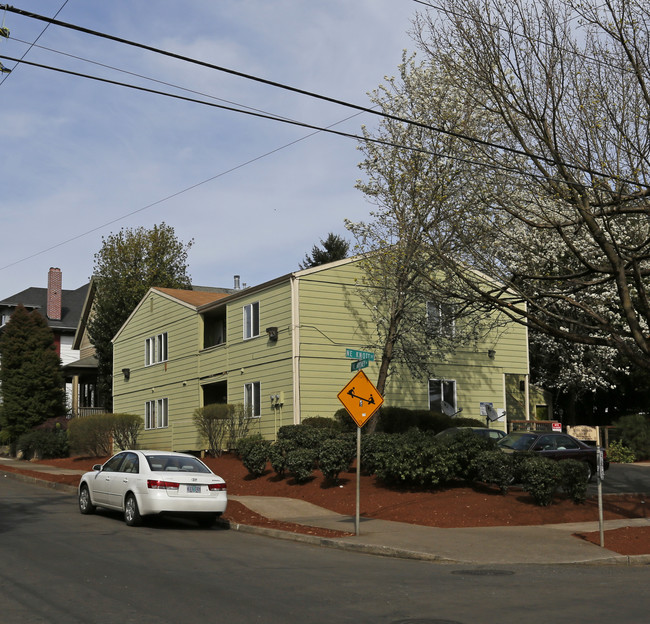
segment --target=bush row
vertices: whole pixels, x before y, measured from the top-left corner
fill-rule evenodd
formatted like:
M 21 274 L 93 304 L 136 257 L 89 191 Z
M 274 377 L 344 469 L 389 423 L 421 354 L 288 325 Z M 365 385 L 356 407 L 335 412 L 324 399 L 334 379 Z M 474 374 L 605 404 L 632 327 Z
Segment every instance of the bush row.
M 466 431 L 451 437 L 437 438 L 431 433 L 413 429 L 401 434 L 381 432 L 363 436 L 361 442 L 361 469 L 366 474 L 371 474 L 388 484 L 409 487 L 432 488 L 456 482 L 482 482 L 496 485 L 505 494 L 513 483 L 519 483 L 539 505 L 549 505 L 559 488 L 576 503 L 582 503 L 586 498 L 587 483 L 584 463 L 572 460 L 558 462 L 532 454 L 507 454 L 497 448 L 494 442 Z M 308 481 L 318 468 L 328 480 L 336 481 L 341 473 L 349 470 L 356 455 L 356 435 L 325 428 L 316 428 L 304 425 L 291 425 L 280 428 L 276 442 L 272 443 L 258 435 L 241 440 L 237 450 L 245 466 L 252 475 L 258 476 L 264 473 L 269 462 L 277 475 L 290 474 L 299 484 Z
M 102 457 L 110 455 L 113 450 L 113 444 L 118 448 L 136 448 L 138 438 L 143 427 L 143 421 L 141 417 L 133 414 L 101 414 L 72 419 L 68 424 L 68 437 L 70 452 L 75 455 L 84 455 Z

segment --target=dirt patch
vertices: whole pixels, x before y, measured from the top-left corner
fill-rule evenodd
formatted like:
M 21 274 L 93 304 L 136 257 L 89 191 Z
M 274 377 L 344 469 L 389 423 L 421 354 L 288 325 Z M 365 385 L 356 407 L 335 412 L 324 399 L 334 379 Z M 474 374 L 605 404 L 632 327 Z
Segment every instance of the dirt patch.
M 549 507 L 540 507 L 534 504 L 531 497 L 520 489 L 514 488 L 504 497 L 496 488 L 484 485 L 468 486 L 464 484 L 435 490 L 419 490 L 387 487 L 372 477 L 362 474 L 360 489 L 360 512 L 361 516 L 444 528 L 535 525 L 598 521 L 598 508 L 596 499 L 588 499 L 585 504 L 577 505 L 565 498 L 557 497 Z M 237 456 L 226 454 L 221 457 L 204 459 L 210 468 L 226 480 L 229 495 L 279 496 L 301 499 L 342 514 L 354 516 L 356 507 L 356 475 L 353 471 L 342 475 L 338 483 L 327 482 L 319 472 L 306 484 L 298 484 L 290 477 L 279 477 L 270 470 L 258 478 L 251 477 Z M 650 526 L 605 531 L 605 545 L 607 549 L 626 555 L 650 554 Z M 302 527 L 261 517 L 235 501 L 230 501 L 225 517 L 232 522 L 331 537 L 344 534 L 312 527 Z M 603 514 L 605 520 L 648 517 L 646 509 L 650 504 L 643 495 L 604 495 Z M 102 463 L 107 458 L 68 458 L 38 462 L 75 470 L 90 470 L 93 464 Z M 80 475 L 48 475 L 31 471 L 32 476 L 77 486 Z M 599 544 L 599 533 L 583 534 L 577 536 Z

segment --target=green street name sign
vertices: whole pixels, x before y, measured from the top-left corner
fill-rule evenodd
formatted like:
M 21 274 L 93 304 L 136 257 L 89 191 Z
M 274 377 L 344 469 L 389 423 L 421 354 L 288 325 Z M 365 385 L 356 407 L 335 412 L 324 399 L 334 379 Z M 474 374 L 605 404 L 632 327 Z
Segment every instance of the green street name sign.
M 355 350 L 347 348 L 346 351 L 346 357 L 358 360 L 374 361 L 375 359 L 374 353 L 370 352 Z
M 358 360 L 354 362 L 351 363 L 351 372 L 353 372 L 359 370 L 368 366 L 370 361 L 370 360 L 366 359 L 364 360 Z

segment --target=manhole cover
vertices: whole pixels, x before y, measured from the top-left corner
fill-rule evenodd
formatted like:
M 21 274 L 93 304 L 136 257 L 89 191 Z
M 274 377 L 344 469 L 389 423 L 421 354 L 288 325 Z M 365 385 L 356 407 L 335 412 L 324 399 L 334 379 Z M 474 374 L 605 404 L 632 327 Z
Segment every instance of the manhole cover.
M 471 570 L 458 570 L 450 572 L 456 575 L 485 576 L 506 576 L 513 575 L 514 571 L 507 570 L 489 569 L 473 569 Z
M 418 618 L 411 619 L 404 619 L 393 622 L 392 624 L 462 624 L 461 622 L 444 619 Z

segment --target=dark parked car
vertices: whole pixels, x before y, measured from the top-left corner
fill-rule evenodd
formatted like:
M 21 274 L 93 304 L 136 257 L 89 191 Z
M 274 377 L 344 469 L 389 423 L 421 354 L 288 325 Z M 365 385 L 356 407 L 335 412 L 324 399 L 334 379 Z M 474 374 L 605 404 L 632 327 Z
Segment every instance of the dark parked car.
M 495 428 L 479 427 L 451 427 L 453 428 L 448 428 L 438 433 L 435 437 L 445 437 L 452 436 L 464 431 L 470 431 L 482 437 L 494 440 L 495 442 L 502 438 L 506 435 L 504 431 Z
M 530 451 L 537 452 L 542 456 L 555 460 L 574 459 L 584 462 L 586 468 L 587 480 L 590 480 L 597 470 L 597 447 L 590 446 L 567 434 L 561 433 L 516 431 L 508 434 L 497 442 L 498 446 L 506 452 Z M 604 449 L 604 469 L 607 470 L 609 466 Z

